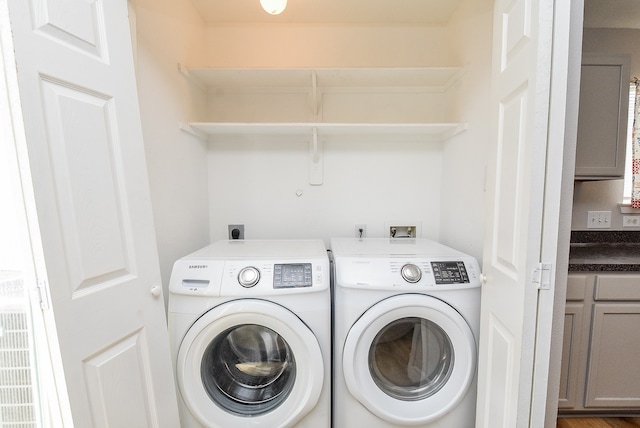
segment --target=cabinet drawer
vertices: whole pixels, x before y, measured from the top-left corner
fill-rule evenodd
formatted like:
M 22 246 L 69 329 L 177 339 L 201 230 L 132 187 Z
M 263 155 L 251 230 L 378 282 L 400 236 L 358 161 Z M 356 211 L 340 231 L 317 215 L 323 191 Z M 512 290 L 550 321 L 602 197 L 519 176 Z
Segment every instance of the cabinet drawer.
M 613 275 L 607 275 L 597 276 L 594 297 L 594 299 L 599 301 L 614 300 L 640 300 L 640 275 L 634 275 L 615 274 Z
M 568 301 L 581 301 L 585 299 L 586 290 L 588 283 L 592 276 L 584 274 L 568 274 L 567 284 L 566 299 Z

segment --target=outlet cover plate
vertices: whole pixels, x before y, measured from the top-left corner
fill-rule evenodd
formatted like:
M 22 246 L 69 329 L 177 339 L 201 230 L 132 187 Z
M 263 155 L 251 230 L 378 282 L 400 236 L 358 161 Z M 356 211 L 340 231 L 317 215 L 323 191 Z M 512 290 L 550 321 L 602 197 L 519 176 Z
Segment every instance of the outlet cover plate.
M 588 211 L 587 224 L 587 229 L 607 229 L 611 228 L 611 211 Z
M 640 215 L 626 215 L 624 216 L 623 217 L 623 227 L 640 227 Z

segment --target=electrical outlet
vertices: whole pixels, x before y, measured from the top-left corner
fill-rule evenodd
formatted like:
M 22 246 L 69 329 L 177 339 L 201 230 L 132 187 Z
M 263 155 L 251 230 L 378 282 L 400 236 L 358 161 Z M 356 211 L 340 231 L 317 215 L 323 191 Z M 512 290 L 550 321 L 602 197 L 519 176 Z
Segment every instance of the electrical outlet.
M 358 238 L 365 238 L 366 236 L 366 231 L 367 229 L 366 224 L 356 224 L 355 227 L 355 237 Z
M 228 234 L 229 240 L 244 239 L 244 225 L 242 224 L 230 224 L 232 225 L 228 225 Z
M 592 229 L 607 229 L 611 227 L 611 211 L 588 211 L 587 228 Z
M 389 237 L 394 238 L 415 238 L 417 235 L 417 227 L 414 225 L 396 225 L 398 226 L 390 225 L 389 228 Z
M 625 227 L 640 227 L 640 216 L 638 215 L 631 215 L 627 216 L 623 216 L 623 222 L 622 226 Z

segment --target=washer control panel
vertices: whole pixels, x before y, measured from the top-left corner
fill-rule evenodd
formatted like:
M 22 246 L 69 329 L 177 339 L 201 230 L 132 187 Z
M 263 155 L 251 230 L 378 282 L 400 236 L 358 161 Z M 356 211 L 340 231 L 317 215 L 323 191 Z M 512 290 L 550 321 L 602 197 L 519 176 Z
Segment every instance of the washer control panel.
M 283 288 L 312 287 L 312 263 L 300 263 L 298 264 L 274 264 L 274 270 L 273 285 L 274 289 Z
M 220 297 L 268 296 L 322 292 L 330 288 L 330 263 L 323 240 L 231 240 L 216 242 L 176 261 L 170 279 L 169 290 L 171 294 L 195 296 Z
M 312 267 L 312 263 L 296 263 L 294 264 L 274 264 L 272 269 L 273 273 L 273 289 L 280 289 L 306 287 L 311 287 L 313 284 Z M 249 288 L 253 287 L 258 284 L 261 278 L 261 274 L 259 269 L 253 266 L 242 267 L 237 276 L 238 282 L 242 287 Z M 266 271 L 271 271 L 271 269 L 266 269 Z M 319 275 L 317 279 L 322 279 Z

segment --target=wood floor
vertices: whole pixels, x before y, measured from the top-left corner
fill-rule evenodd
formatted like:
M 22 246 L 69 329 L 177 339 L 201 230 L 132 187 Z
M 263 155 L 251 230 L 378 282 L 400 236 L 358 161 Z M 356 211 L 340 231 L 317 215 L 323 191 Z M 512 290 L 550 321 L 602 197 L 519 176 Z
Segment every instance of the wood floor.
M 640 428 L 640 417 L 627 417 L 623 418 L 605 417 L 591 417 L 587 418 L 583 417 L 559 417 L 557 421 L 557 428 Z

